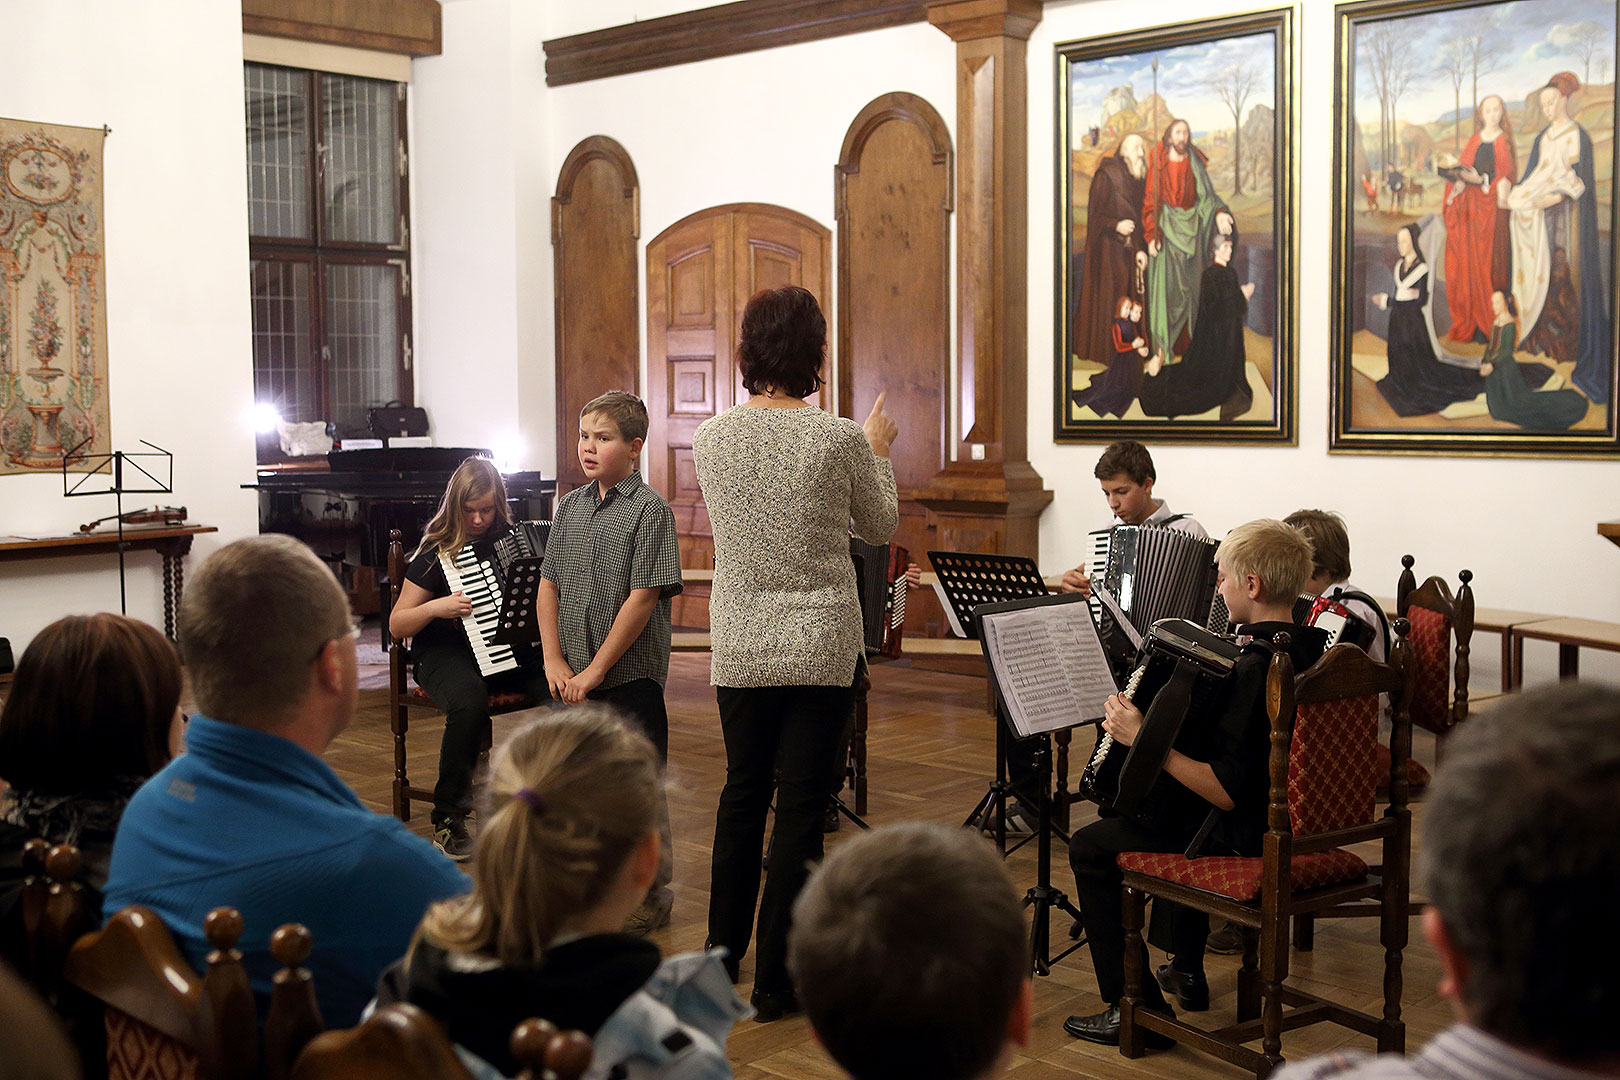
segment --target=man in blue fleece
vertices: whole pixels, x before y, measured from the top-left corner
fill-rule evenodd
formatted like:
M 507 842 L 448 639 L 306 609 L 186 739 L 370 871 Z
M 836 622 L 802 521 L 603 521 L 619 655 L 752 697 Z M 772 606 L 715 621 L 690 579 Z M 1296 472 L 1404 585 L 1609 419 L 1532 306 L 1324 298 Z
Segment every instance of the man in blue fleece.
M 315 945 L 309 963 L 325 1023 L 335 1027 L 355 1024 L 382 969 L 403 954 L 427 905 L 465 890 L 468 882 L 448 859 L 396 820 L 370 812 L 319 756 L 352 719 L 357 697 L 355 635 L 345 596 L 331 572 L 304 546 L 288 537 L 269 535 L 232 543 L 205 561 L 183 596 L 179 641 L 198 708 L 186 733 L 186 751 L 143 785 L 128 804 L 115 840 L 106 892 L 106 913 L 137 903 L 155 911 L 199 970 L 208 950 L 201 926 L 208 911 L 223 904 L 237 908 L 245 921 L 240 950 L 262 1005 L 276 966 L 268 951 L 269 936 L 283 923 L 300 922 L 309 928 Z

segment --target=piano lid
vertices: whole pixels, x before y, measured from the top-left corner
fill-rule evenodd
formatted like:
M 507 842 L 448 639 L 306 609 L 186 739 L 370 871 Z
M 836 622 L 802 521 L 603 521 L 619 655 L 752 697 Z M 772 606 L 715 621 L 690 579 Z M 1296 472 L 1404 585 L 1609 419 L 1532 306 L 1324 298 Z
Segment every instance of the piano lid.
M 398 473 L 421 472 L 453 472 L 464 460 L 474 457 L 492 458 L 492 453 L 489 449 L 450 447 L 386 447 L 348 450 L 331 450 L 326 456 L 331 472 L 387 472 Z

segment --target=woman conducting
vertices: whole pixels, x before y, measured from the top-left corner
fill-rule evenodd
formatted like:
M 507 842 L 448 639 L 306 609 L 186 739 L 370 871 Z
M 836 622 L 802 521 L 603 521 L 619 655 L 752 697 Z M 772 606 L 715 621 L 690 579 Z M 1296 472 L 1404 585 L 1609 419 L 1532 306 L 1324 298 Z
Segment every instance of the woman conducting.
M 693 455 L 713 531 L 715 568 L 710 605 L 712 668 L 727 759 L 727 777 L 717 811 L 709 918 L 709 942 L 729 949 L 727 965 L 734 980 L 749 943 L 758 896 L 758 940 L 752 1001 L 762 1022 L 798 1008 L 785 960 L 791 906 L 806 878 L 807 864 L 820 859 L 828 776 L 834 772 L 863 641 L 856 577 L 849 551 L 850 524 L 867 542 L 887 542 L 898 522 L 897 492 L 888 449 L 898 430 L 878 397 L 864 425 L 828 414 L 804 400 L 822 387 L 827 325 L 814 296 L 802 287 L 792 286 L 756 293 L 743 312 L 736 356 L 748 401 L 702 423 L 693 437 Z M 760 898 L 761 856 L 773 785 L 777 793 L 772 857 Z

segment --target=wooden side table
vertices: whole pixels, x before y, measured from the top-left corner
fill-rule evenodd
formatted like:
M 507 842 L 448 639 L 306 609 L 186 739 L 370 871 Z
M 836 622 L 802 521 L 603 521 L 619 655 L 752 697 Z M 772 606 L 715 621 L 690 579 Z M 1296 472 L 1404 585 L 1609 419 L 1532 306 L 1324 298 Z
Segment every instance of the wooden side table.
M 1551 641 L 1559 645 L 1559 679 L 1572 679 L 1578 676 L 1578 650 L 1583 647 L 1620 652 L 1620 624 L 1577 618 L 1555 618 L 1515 626 L 1510 631 L 1512 642 L 1511 658 L 1512 688 L 1522 686 L 1523 644 L 1526 639 Z

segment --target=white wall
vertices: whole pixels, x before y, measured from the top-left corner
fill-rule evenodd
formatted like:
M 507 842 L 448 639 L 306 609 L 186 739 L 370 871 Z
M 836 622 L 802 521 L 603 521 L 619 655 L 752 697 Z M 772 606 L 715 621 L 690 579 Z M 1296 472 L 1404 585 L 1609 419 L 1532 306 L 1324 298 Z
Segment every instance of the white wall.
M 954 45 L 939 30 L 920 24 L 556 88 L 543 89 L 538 41 L 699 6 L 666 0 L 604 0 L 588 5 L 552 0 L 540 28 L 519 12 L 523 0 L 447 0 L 444 57 L 417 62 L 415 87 L 419 354 L 423 394 L 441 434 L 517 422 L 528 436 L 531 458 L 552 468 L 550 242 L 545 212 L 562 159 L 582 137 L 609 134 L 627 148 L 641 179 L 642 244 L 693 210 L 734 201 L 775 202 L 834 226 L 832 169 L 851 119 L 874 96 L 899 89 L 922 95 L 955 128 Z M 1379 593 L 1392 592 L 1401 553 L 1413 553 L 1423 573 L 1472 568 L 1480 604 L 1610 619 L 1620 612 L 1620 550 L 1594 534 L 1597 520 L 1620 516 L 1620 462 L 1329 456 L 1327 450 L 1333 11 L 1330 0 L 1302 3 L 1299 446 L 1295 447 L 1156 447 L 1163 496 L 1198 515 L 1215 535 L 1245 520 L 1313 504 L 1342 510 L 1352 528 L 1358 582 Z M 1053 570 L 1079 559 L 1085 531 L 1104 523 L 1107 513 L 1090 474 L 1098 447 L 1053 444 L 1050 427 L 1053 342 L 1053 44 L 1060 41 L 1244 9 L 1238 1 L 1168 0 L 1147 9 L 1137 0 L 1052 0 L 1029 45 L 1029 439 L 1031 460 L 1057 498 L 1041 520 L 1042 562 Z M 467 384 L 518 387 L 518 401 L 480 405 Z M 1494 678 L 1495 638 L 1478 640 L 1476 671 L 1486 684 Z M 1589 654 L 1586 670 L 1620 678 L 1620 665 Z M 1549 672 L 1552 652 L 1531 647 L 1532 672 Z M 447 376 L 476 363 L 476 377 Z
M 240 11 L 216 0 L 148 0 L 140 4 L 109 4 L 96 0 L 2 0 L 0 21 L 11 30 L 12 48 L 0 71 L 0 112 L 17 119 L 113 129 L 105 144 L 105 235 L 111 425 L 114 448 L 139 451 L 143 437 L 175 453 L 172 496 L 129 496 L 127 509 L 161 502 L 188 506 L 192 520 L 221 527 L 220 535 L 197 540 L 192 559 L 257 529 L 255 499 L 238 487 L 254 478 L 254 445 L 242 418 L 252 396 Z M 118 609 L 116 558 L 96 556 L 0 563 L 0 633 L 18 646 L 61 614 Z M 64 499 L 60 475 L 0 476 L 0 533 L 37 534 L 73 531 L 79 523 L 114 512 L 113 498 Z M 130 555 L 129 613 L 161 626 L 162 590 L 154 552 Z

